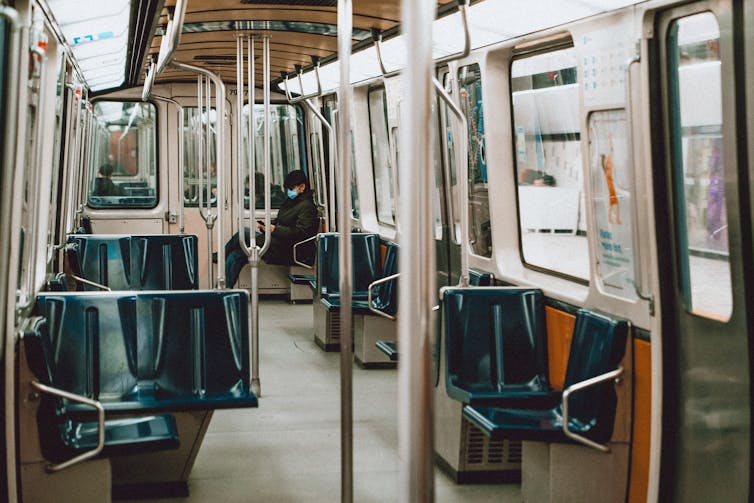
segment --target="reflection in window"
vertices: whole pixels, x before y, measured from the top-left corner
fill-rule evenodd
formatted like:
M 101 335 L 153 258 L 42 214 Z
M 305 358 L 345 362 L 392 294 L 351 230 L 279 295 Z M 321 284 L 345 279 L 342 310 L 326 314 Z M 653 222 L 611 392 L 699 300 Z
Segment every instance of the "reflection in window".
M 368 95 L 371 147 L 378 221 L 384 224 L 395 225 L 395 197 L 394 190 L 393 169 L 391 158 L 389 135 L 386 93 L 384 88 L 376 88 L 370 90 Z
M 284 180 L 289 171 L 300 170 L 306 171 L 306 154 L 303 115 L 301 108 L 296 106 L 284 104 L 271 104 L 270 109 L 271 129 L 271 139 L 270 146 L 271 150 L 270 189 L 272 208 L 279 208 L 287 198 L 286 189 L 283 185 Z M 255 175 L 256 209 L 264 209 L 264 181 L 263 177 L 264 163 L 264 105 L 254 104 L 254 118 L 255 152 L 256 170 Z M 244 127 L 244 160 L 247 173 L 249 164 L 248 151 L 248 130 Z M 243 107 L 244 124 L 249 114 L 249 104 Z M 309 173 L 306 174 L 310 179 L 310 187 L 314 183 Z M 248 194 L 248 180 L 245 187 Z M 246 202 L 244 207 L 250 206 Z
M 469 188 L 469 236 L 471 248 L 474 254 L 488 257 L 492 255 L 491 224 L 489 209 L 488 185 L 485 138 L 481 75 L 479 65 L 475 64 L 460 68 L 458 73 L 459 83 L 460 104 L 468 122 L 468 166 Z
M 687 308 L 693 313 L 728 320 L 732 311 L 732 298 L 724 170 L 722 118 L 721 71 L 719 45 L 719 27 L 715 16 L 710 13 L 703 13 L 673 21 L 668 34 L 669 71 L 670 79 L 672 152 L 677 216 L 681 288 Z
M 151 103 L 131 102 L 100 101 L 94 104 L 93 111 L 95 121 L 90 159 L 91 176 L 89 190 L 89 205 L 93 208 L 151 208 L 157 205 L 156 140 L 156 109 Z
M 586 280 L 589 276 L 589 260 L 583 197 L 583 174 L 580 144 L 580 98 L 577 77 L 575 51 L 571 48 L 514 60 L 511 69 L 511 86 L 514 123 L 514 140 L 516 175 L 518 186 L 519 220 L 523 261 L 527 264 Z

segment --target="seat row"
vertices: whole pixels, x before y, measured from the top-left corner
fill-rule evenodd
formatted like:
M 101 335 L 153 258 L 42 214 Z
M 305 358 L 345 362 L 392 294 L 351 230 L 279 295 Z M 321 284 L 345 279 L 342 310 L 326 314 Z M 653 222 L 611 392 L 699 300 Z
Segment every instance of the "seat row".
M 186 494 L 186 481 L 213 409 L 258 407 L 258 401 L 250 387 L 248 294 L 245 290 L 197 291 L 197 236 L 177 235 L 74 235 L 69 239 L 66 254 L 69 270 L 83 288 L 99 291 L 66 291 L 67 281 L 51 282 L 51 291 L 38 294 L 33 314 L 23 333 L 22 355 L 31 386 L 42 397 L 35 412 L 40 449 L 52 472 L 93 457 L 110 458 L 117 476 L 112 482 L 119 487 L 144 487 L 144 479 L 155 485 L 182 488 L 174 494 Z M 149 473 L 133 467 L 153 466 Z M 104 286 L 115 291 L 101 291 Z

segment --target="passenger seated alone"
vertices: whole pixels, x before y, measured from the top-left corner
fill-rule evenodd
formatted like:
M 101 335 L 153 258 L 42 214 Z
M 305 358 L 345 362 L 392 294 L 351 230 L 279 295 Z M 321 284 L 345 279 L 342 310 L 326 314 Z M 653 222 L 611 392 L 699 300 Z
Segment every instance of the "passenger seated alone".
M 302 170 L 296 170 L 288 173 L 284 181 L 284 186 L 287 190 L 287 198 L 278 211 L 277 217 L 270 227 L 270 246 L 262 257 L 267 264 L 286 265 L 293 265 L 293 246 L 297 243 L 313 236 L 317 233 L 319 226 L 317 210 L 313 200 L 313 194 L 306 176 Z M 248 260 L 239 242 L 239 236 L 237 232 L 225 245 L 226 258 L 225 262 L 226 284 L 231 287 L 236 283 L 241 270 Z M 256 243 L 261 247 L 264 241 L 264 226 L 263 222 L 257 222 Z M 308 243 L 301 247 L 301 257 L 313 257 L 313 243 Z M 247 243 L 251 229 L 245 228 Z
M 105 163 L 99 169 L 93 185 L 92 195 L 97 196 L 121 196 L 125 195 L 125 191 L 120 187 L 114 184 L 111 178 L 114 170 L 114 167 L 110 164 Z

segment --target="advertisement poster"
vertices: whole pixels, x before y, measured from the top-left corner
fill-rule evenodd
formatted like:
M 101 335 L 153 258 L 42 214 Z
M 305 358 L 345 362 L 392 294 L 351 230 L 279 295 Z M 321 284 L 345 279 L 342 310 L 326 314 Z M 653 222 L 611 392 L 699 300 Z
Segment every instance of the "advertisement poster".
M 633 167 L 629 163 L 626 112 L 622 110 L 592 112 L 589 119 L 590 165 L 592 188 L 592 201 L 597 229 L 597 272 L 603 288 L 607 293 L 629 299 L 636 299 L 634 284 L 636 275 L 634 251 L 633 194 Z

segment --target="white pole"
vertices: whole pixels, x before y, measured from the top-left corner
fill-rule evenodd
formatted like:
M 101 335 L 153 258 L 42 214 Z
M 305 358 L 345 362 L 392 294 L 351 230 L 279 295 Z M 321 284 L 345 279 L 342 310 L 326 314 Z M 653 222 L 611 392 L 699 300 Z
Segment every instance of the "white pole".
M 399 172 L 400 186 L 411 189 L 401 191 L 399 201 L 399 213 L 401 217 L 400 253 L 399 258 L 402 278 L 399 284 L 399 300 L 398 337 L 401 362 L 399 369 L 399 501 L 407 503 L 434 501 L 433 440 L 433 374 L 431 362 L 432 307 L 435 303 L 436 289 L 434 282 L 435 260 L 432 231 L 431 189 L 433 185 L 430 144 L 432 84 L 432 26 L 436 5 L 433 0 L 402 0 L 402 27 L 407 49 L 407 66 L 402 79 L 403 83 Z

